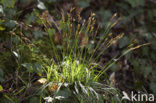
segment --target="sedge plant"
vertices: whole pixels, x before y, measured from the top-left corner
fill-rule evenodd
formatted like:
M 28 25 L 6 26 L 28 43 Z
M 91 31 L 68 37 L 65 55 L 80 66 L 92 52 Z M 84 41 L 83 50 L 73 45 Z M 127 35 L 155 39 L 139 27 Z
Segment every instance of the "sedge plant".
M 142 45 L 136 47 L 132 47 L 119 56 L 117 55 L 110 60 L 105 66 L 100 67 L 100 70 L 95 69 L 100 65 L 99 59 L 108 48 L 118 40 L 123 37 L 123 34 L 120 34 L 115 37 L 112 37 L 112 33 L 110 33 L 112 27 L 116 24 L 118 20 L 114 22 L 109 22 L 105 30 L 104 35 L 98 36 L 98 29 L 95 29 L 96 20 L 94 15 L 96 14 L 92 13 L 86 22 L 80 23 L 82 19 L 78 13 L 77 23 L 71 14 L 74 9 L 72 8 L 67 15 L 62 14 L 62 18 L 58 26 L 55 22 L 56 29 L 49 23 L 48 23 L 46 19 L 38 15 L 38 16 L 44 25 L 46 31 L 49 37 L 49 43 L 51 47 L 51 57 L 52 55 L 51 64 L 44 66 L 47 79 L 47 84 L 44 85 L 42 90 L 48 87 L 51 95 L 47 98 L 45 98 L 46 101 L 55 102 L 60 101 L 64 101 L 73 103 L 95 103 L 99 102 L 104 103 L 102 102 L 108 99 L 103 100 L 103 95 L 107 95 L 116 93 L 115 89 L 108 86 L 100 83 L 99 78 L 115 63 L 123 56 L 129 52 L 139 47 L 144 46 Z M 112 18 L 113 18 L 117 15 L 115 14 Z M 61 38 L 57 39 L 59 35 Z M 56 39 L 58 42 L 60 43 L 56 43 Z M 146 45 L 148 44 L 143 44 Z

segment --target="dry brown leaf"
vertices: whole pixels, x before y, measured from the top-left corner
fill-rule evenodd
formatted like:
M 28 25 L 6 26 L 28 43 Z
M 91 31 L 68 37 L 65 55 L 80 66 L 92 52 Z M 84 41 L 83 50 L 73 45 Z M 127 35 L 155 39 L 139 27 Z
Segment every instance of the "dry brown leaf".
M 53 92 L 57 90 L 58 89 L 58 85 L 57 84 L 53 84 L 51 87 L 51 91 Z
M 40 78 L 40 79 L 36 81 L 33 85 L 34 86 L 40 86 L 46 83 L 47 81 L 48 80 L 44 78 Z

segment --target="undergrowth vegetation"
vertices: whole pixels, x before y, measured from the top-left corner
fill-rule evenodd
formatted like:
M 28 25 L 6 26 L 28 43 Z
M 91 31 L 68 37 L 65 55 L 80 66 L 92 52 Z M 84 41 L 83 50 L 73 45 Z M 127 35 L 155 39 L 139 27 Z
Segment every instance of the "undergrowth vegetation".
M 101 102 L 108 100 L 103 98 L 103 95 L 108 95 L 105 97 L 109 98 L 109 95 L 115 95 L 116 97 L 117 90 L 114 88 L 110 87 L 105 84 L 99 82 L 99 78 L 105 73 L 106 69 L 110 68 L 110 67 L 113 62 L 111 60 L 108 65 L 104 67 L 100 67 L 98 59 L 111 44 L 115 41 L 119 39 L 124 35 L 122 34 L 114 38 L 112 38 L 110 33 L 110 29 L 115 23 L 111 22 L 108 24 L 108 28 L 106 30 L 106 34 L 104 35 L 109 35 L 109 38 L 104 36 L 96 39 L 97 31 L 94 32 L 94 26 L 96 22 L 94 16 L 96 15 L 92 14 L 91 14 L 90 18 L 83 24 L 75 24 L 70 14 L 71 12 L 72 14 L 72 8 L 70 12 L 67 16 L 67 17 L 63 15 L 59 27 L 58 32 L 62 34 L 61 35 L 57 34 L 55 29 L 51 28 L 52 27 L 47 27 L 47 23 L 45 18 L 39 17 L 45 27 L 45 31 L 48 33 L 49 41 L 51 49 L 51 54 L 50 52 L 51 58 L 52 56 L 50 65 L 44 62 L 44 68 L 47 79 L 46 78 L 47 83 L 44 87 L 43 91 L 48 87 L 53 91 L 52 94 L 46 94 L 48 97 L 43 98 L 48 102 L 49 101 L 54 102 L 59 101 L 72 102 L 70 103 L 76 102 L 80 102 L 84 103 L 88 102 L 92 103 Z M 100 52 L 97 50 L 105 45 L 107 47 L 102 51 Z M 56 38 L 61 38 L 59 39 L 63 42 L 57 42 Z M 81 18 L 79 15 L 79 20 L 80 22 Z M 95 41 L 97 45 L 93 45 Z M 114 99 L 110 99 L 111 102 Z M 62 37 L 57 37 L 57 36 L 61 36 Z M 99 52 L 97 55 L 97 51 Z
M 3 75 L 3 72 L 8 75 L 5 80 L 0 78 L 0 82 L 2 82 L 2 85 L 0 85 L 0 92 L 3 92 L 0 102 L 5 103 L 41 103 L 45 102 L 54 103 L 102 103 L 106 102 L 115 103 L 122 103 L 120 94 L 119 90 L 111 85 L 107 79 L 105 79 L 107 75 L 106 71 L 112 67 L 119 59 L 128 53 L 147 44 L 135 46 L 131 44 L 123 51 L 119 55 L 117 54 L 104 65 L 103 65 L 99 59 L 107 50 L 111 46 L 124 36 L 123 33 L 113 37 L 111 31 L 112 27 L 119 21 L 117 19 L 114 23 L 113 19 L 117 16 L 115 13 L 106 26 L 103 34 L 99 34 L 99 26 L 96 27 L 96 15 L 92 12 L 90 16 L 85 22 L 78 13 L 77 20 L 73 19 L 72 13 L 75 8 L 71 8 L 69 13 L 65 13 L 62 11 L 62 17 L 59 21 L 59 23 L 56 23 L 53 18 L 47 10 L 40 14 L 38 10 L 34 10 L 34 13 L 36 22 L 33 22 L 31 26 L 28 21 L 25 23 L 12 20 L 9 21 L 14 24 L 11 28 L 4 24 L 8 20 L 1 18 L 1 28 L 2 34 L 11 34 L 6 36 L 2 39 L 8 40 L 10 46 L 6 52 L 2 52 L 0 56 L 0 67 L 3 70 L 0 75 Z M 32 27 L 37 24 L 40 27 Z M 29 32 L 32 31 L 33 35 Z

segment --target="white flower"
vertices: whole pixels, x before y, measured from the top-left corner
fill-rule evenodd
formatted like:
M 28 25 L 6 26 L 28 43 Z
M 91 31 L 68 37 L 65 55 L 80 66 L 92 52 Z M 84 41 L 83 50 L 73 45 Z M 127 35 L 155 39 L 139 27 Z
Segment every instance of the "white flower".
M 58 96 L 54 98 L 59 100 L 61 99 L 64 99 L 66 97 L 61 96 Z
M 68 83 L 64 83 L 64 85 L 66 88 L 69 84 Z
M 44 103 L 49 103 L 53 101 L 53 98 L 49 96 L 50 97 L 46 97 L 43 99 L 47 102 Z
M 95 43 L 94 40 L 89 41 L 92 43 L 90 44 L 94 44 Z

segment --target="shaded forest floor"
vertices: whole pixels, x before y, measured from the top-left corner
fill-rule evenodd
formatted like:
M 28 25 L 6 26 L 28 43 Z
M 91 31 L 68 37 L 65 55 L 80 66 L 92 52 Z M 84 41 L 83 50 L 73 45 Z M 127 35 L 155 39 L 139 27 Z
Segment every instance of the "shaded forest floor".
M 103 103 L 104 101 L 110 103 L 118 103 L 127 102 L 127 100 L 123 101 L 121 99 L 123 90 L 129 96 L 133 90 L 136 94 L 139 90 L 143 93 L 156 95 L 156 25 L 156 7 L 155 9 L 156 2 L 152 0 L 139 0 L 135 2 L 127 0 L 122 1 L 108 0 L 90 0 L 86 1 L 80 0 L 72 0 L 74 1 L 66 0 L 44 0 L 46 1 L 28 0 L 24 1 L 20 0 L 2 0 L 0 3 L 0 78 L 0 102 L 5 103 L 28 103 L 51 102 L 62 103 L 66 102 L 77 103 Z

